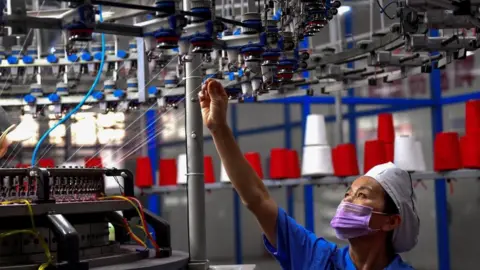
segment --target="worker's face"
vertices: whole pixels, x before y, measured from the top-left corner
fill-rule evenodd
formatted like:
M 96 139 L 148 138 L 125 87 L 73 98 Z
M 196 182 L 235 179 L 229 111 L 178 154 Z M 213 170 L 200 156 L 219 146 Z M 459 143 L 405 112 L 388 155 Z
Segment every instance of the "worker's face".
M 385 208 L 385 192 L 381 185 L 373 178 L 366 176 L 358 177 L 347 190 L 343 201 L 373 208 L 373 212 L 369 226 L 373 229 L 378 229 L 382 231 L 390 231 L 395 229 L 400 224 L 401 220 L 399 215 L 384 214 Z

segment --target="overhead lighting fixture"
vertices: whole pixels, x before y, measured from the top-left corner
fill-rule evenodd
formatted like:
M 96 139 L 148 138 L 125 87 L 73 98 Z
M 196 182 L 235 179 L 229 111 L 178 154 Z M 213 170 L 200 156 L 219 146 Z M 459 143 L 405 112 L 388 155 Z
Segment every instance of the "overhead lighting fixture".
M 351 7 L 349 6 L 340 6 L 338 9 L 338 15 L 340 16 L 346 13 L 351 11 Z
M 102 16 L 104 20 L 107 19 L 108 19 L 114 15 L 115 13 L 112 11 L 104 11 L 106 12 L 102 12 Z M 96 21 L 99 21 L 100 20 L 100 16 L 98 15 L 96 15 Z

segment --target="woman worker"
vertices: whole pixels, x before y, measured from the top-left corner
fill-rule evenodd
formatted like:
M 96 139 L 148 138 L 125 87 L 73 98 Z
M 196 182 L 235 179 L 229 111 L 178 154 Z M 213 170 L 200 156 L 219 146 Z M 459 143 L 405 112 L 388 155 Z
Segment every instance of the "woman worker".
M 228 100 L 225 90 L 218 81 L 208 80 L 199 94 L 204 124 L 210 129 L 215 144 L 229 178 L 240 196 L 244 204 L 255 216 L 263 230 L 266 249 L 272 254 L 284 269 L 292 270 L 315 269 L 344 269 L 375 270 L 386 269 L 391 270 L 414 269 L 403 262 L 398 253 L 409 251 L 416 245 L 419 231 L 419 220 L 416 210 L 416 200 L 409 174 L 389 163 L 374 167 L 367 174 L 356 179 L 347 190 L 344 198 L 340 203 L 331 224 L 338 238 L 350 241 L 349 245 L 342 248 L 315 235 L 298 224 L 282 210 L 270 196 L 265 186 L 244 157 L 229 128 L 226 120 Z

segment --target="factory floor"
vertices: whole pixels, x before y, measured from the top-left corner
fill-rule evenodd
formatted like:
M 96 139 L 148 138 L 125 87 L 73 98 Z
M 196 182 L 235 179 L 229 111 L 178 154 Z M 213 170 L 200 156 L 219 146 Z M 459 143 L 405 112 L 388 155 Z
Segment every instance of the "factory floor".
M 244 264 L 255 264 L 256 266 L 255 270 L 281 270 L 281 268 L 277 262 L 273 259 L 268 258 L 264 257 L 261 257 L 257 258 L 244 258 Z M 232 262 L 226 261 L 220 261 L 212 260 L 212 265 L 227 265 L 232 264 Z M 436 270 L 432 268 L 431 269 L 419 268 L 415 268 L 418 270 Z M 463 268 L 459 268 L 455 267 L 451 269 L 461 269 Z
M 263 257 L 259 258 L 244 258 L 243 264 L 255 264 L 256 266 L 255 270 L 281 270 L 281 268 L 275 260 L 268 258 Z M 212 260 L 211 263 L 213 265 L 228 265 L 233 263 L 234 262 L 228 261 L 222 261 Z

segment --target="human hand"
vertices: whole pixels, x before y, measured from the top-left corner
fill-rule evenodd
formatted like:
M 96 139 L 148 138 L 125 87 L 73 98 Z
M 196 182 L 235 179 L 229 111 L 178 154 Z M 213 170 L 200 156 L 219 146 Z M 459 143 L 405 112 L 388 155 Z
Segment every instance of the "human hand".
M 7 152 L 8 148 L 10 144 L 10 142 L 5 136 L 0 142 L 0 158 L 2 158 Z
M 215 131 L 219 128 L 227 126 L 227 119 L 228 97 L 226 92 L 223 86 L 219 82 L 212 79 L 208 79 L 204 84 L 200 93 L 199 94 L 200 103 L 202 112 L 203 122 L 211 132 Z

